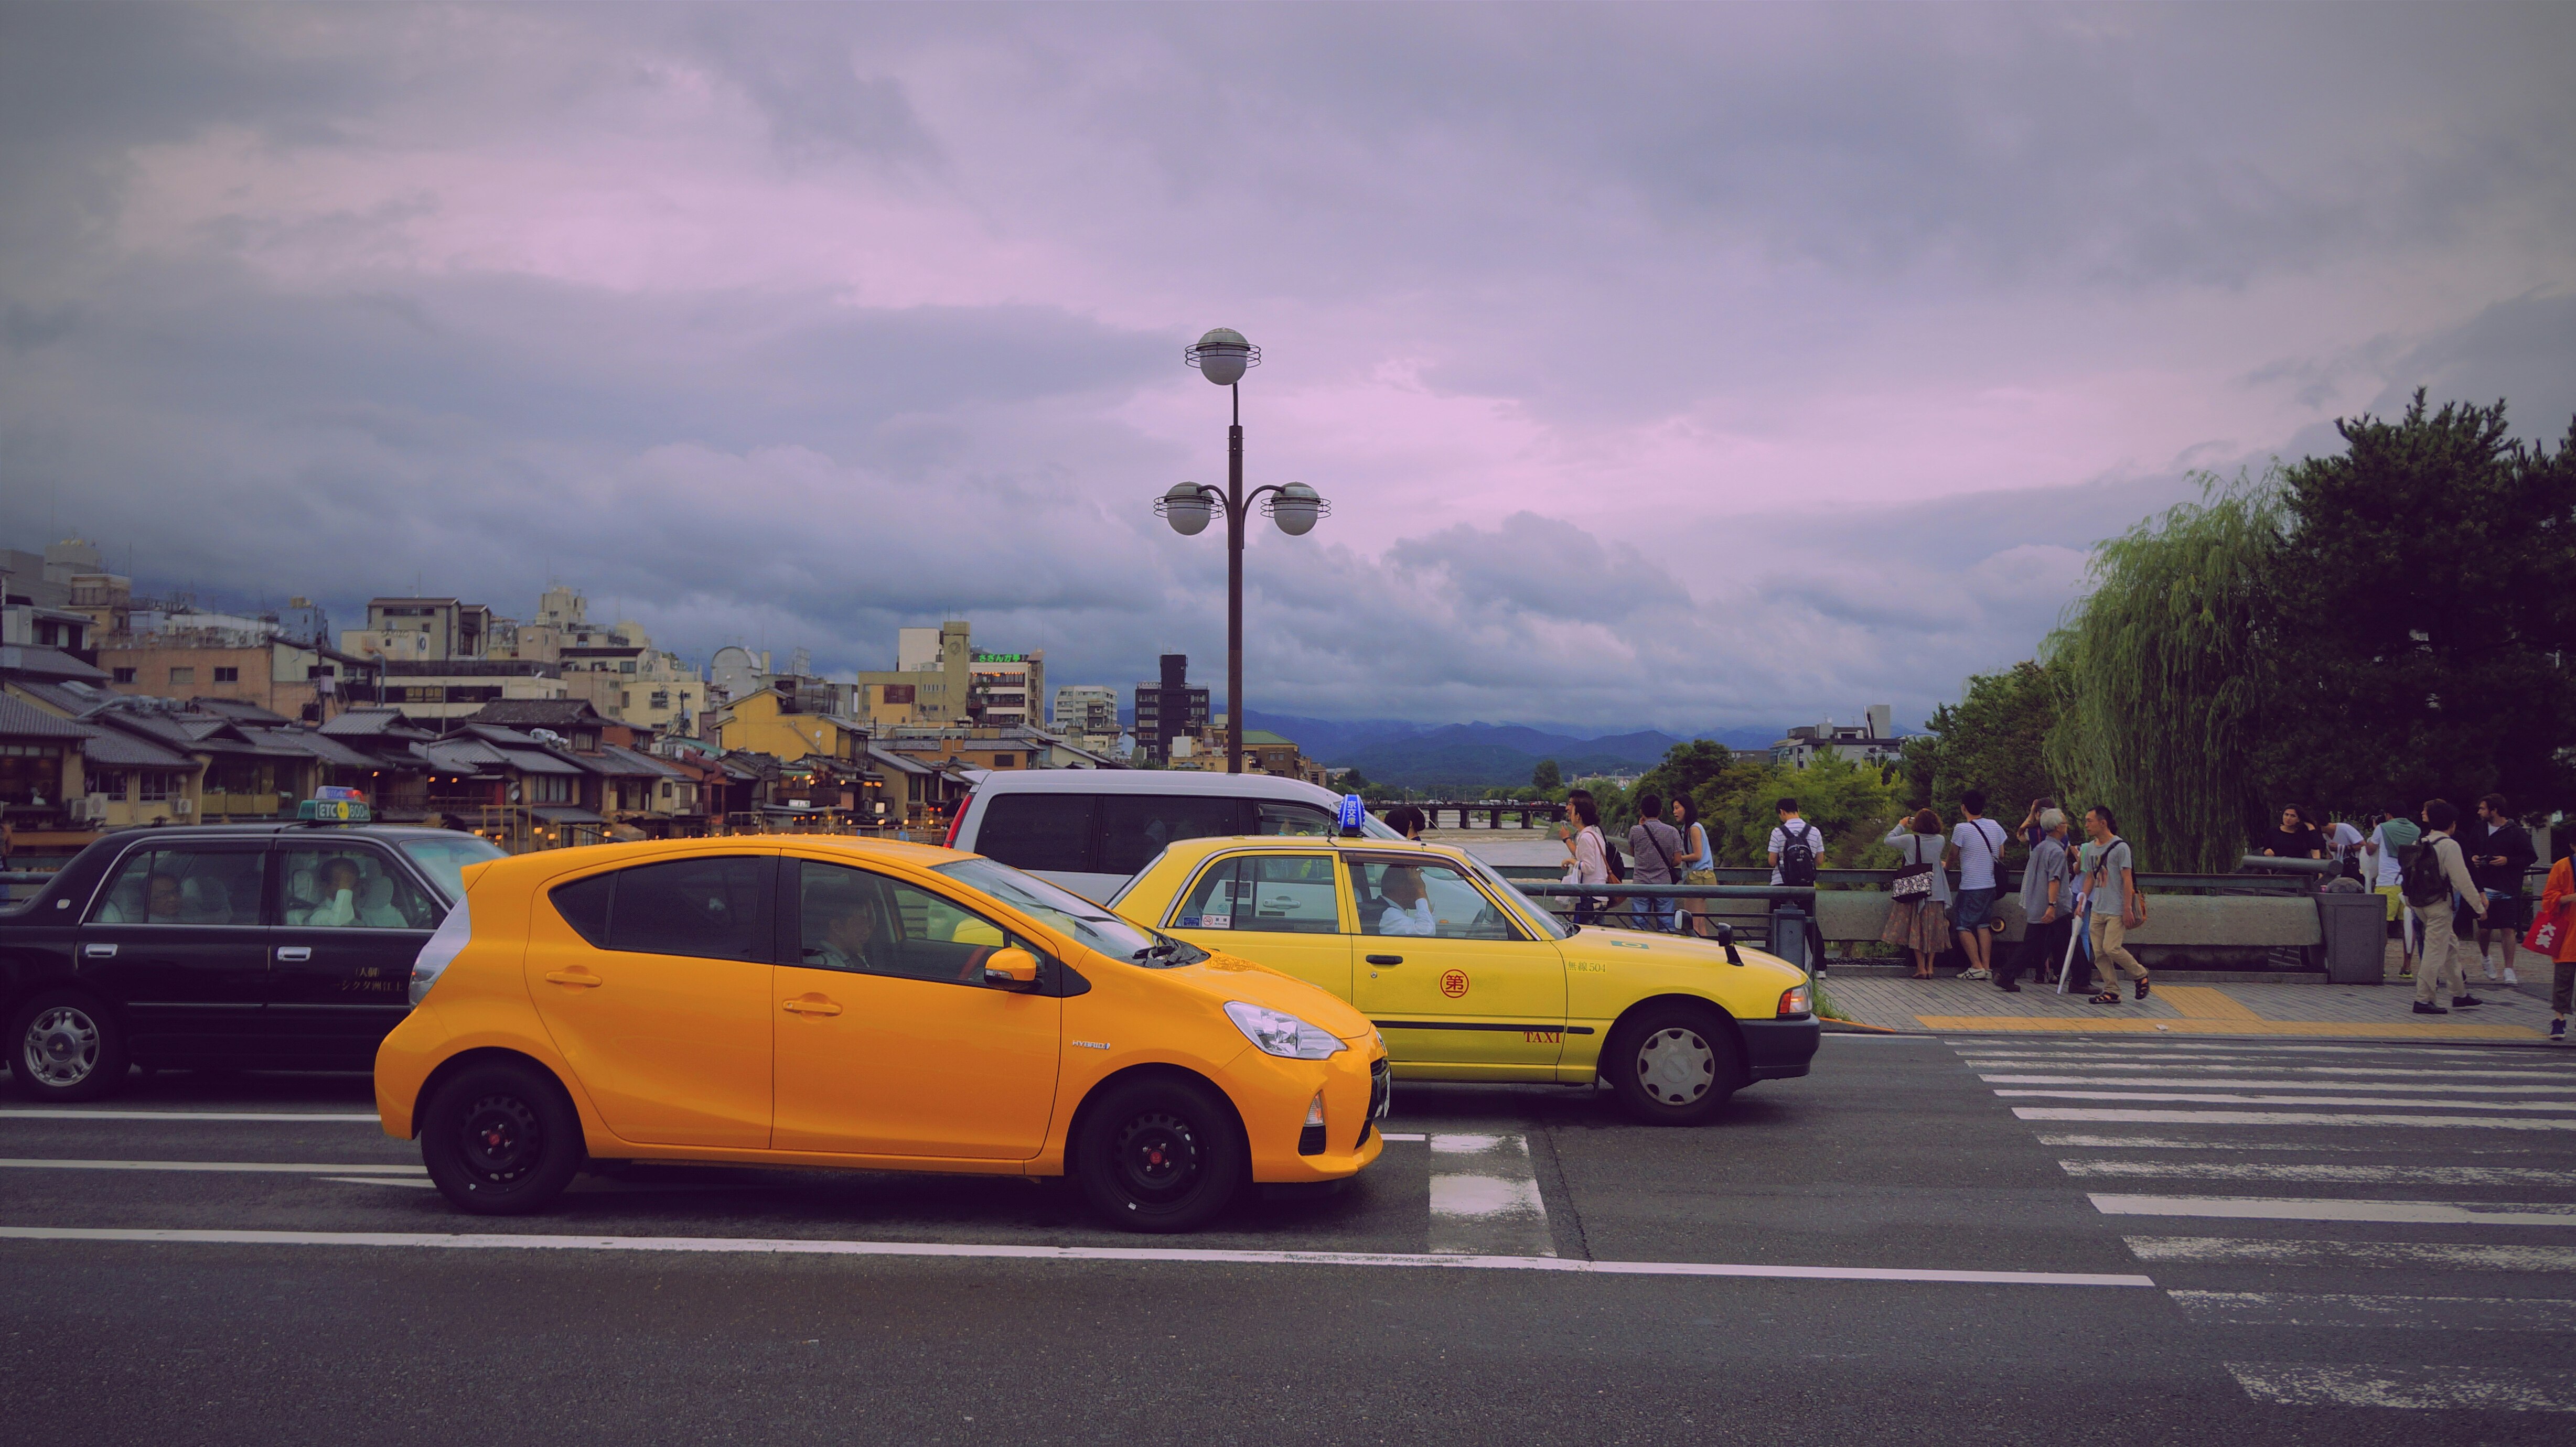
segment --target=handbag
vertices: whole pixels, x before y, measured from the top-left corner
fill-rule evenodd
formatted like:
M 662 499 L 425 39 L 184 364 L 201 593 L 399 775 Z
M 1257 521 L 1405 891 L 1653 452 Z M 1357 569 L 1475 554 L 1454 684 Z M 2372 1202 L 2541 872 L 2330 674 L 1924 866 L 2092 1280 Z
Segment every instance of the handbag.
M 1939 866 L 1930 862 L 1919 862 L 1896 873 L 1891 885 L 1891 896 L 1898 901 L 1920 901 L 1932 894 L 1934 873 Z M 1920 843 L 1908 842 L 1915 845 L 1908 854 L 1920 854 Z
M 2565 915 L 2569 912 L 2565 903 L 2561 907 L 2536 918 L 2522 942 L 2522 947 L 2546 958 L 2555 958 L 2566 931 Z

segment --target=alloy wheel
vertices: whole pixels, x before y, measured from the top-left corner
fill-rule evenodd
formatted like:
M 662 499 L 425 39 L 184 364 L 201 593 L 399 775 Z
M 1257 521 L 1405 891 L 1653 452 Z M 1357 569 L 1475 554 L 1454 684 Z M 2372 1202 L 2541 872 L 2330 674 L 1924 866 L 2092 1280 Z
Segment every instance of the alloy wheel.
M 39 1011 L 30 1022 L 22 1046 L 23 1066 L 33 1078 L 57 1089 L 75 1086 L 88 1079 L 100 1063 L 101 1033 L 97 1022 L 77 1006 L 57 1005 Z

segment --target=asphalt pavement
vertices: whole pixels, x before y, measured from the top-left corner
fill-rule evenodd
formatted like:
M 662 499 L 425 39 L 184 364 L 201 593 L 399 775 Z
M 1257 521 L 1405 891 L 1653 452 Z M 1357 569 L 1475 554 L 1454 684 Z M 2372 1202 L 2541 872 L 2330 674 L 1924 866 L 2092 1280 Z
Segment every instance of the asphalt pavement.
M 1635 1128 L 1590 1089 L 1399 1085 L 1384 1158 L 1341 1191 L 1272 1191 L 1199 1236 L 1149 1239 L 1098 1228 L 1062 1188 L 1010 1180 L 655 1168 L 584 1180 L 548 1215 L 504 1222 L 459 1216 L 424 1182 L 416 1149 L 376 1131 L 363 1077 L 160 1075 L 101 1105 L 48 1114 L 0 1103 L 0 1377 L 13 1441 L 1193 1442 L 2160 1441 L 2213 1432 L 2255 1442 L 2565 1442 L 2576 1392 L 2576 1053 L 2506 1046 L 1991 1036 L 1829 1037 L 1813 1077 L 1752 1087 L 1713 1128 Z

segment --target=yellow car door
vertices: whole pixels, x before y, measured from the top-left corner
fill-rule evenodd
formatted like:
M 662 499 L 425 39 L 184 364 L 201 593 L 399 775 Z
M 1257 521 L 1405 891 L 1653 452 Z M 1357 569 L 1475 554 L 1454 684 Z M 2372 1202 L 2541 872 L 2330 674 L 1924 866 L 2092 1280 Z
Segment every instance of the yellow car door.
M 793 893 L 798 962 L 774 970 L 776 1077 L 775 1150 L 986 1159 L 1026 1159 L 1039 1153 L 1048 1132 L 1060 1063 L 1062 1000 L 1054 994 L 1020 992 L 985 984 L 983 961 L 1010 941 L 1001 927 L 946 896 L 890 874 L 804 859 L 788 859 L 797 876 Z
M 1399 1074 L 1408 1063 L 1499 1079 L 1552 1079 L 1566 1025 L 1567 995 L 1563 959 L 1553 941 L 1533 938 L 1470 877 L 1438 858 L 1352 854 L 1346 858 L 1357 926 L 1356 1003 L 1382 1031 Z
M 1332 854 L 1320 850 L 1310 853 L 1255 853 L 1222 855 L 1206 863 L 1182 893 L 1163 925 L 1171 933 L 1205 949 L 1224 952 L 1295 976 L 1347 1000 L 1352 1000 L 1353 939 L 1346 930 Z

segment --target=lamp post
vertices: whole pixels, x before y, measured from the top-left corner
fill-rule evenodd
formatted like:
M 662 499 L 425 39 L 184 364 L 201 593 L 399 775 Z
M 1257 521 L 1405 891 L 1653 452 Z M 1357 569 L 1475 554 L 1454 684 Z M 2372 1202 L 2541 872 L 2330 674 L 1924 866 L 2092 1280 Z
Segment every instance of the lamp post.
M 1258 500 L 1261 512 L 1290 536 L 1302 536 L 1331 511 L 1329 503 L 1304 484 L 1266 485 L 1246 493 L 1243 484 L 1243 430 L 1240 423 L 1239 381 L 1247 369 L 1261 363 L 1260 349 L 1232 330 L 1218 327 L 1185 350 L 1185 361 L 1211 383 L 1228 388 L 1233 410 L 1229 429 L 1228 484 L 1224 490 L 1189 482 L 1177 483 L 1152 505 L 1177 533 L 1191 537 L 1205 530 L 1213 512 L 1223 515 L 1228 529 L 1228 773 L 1241 774 L 1244 707 L 1242 639 L 1243 571 L 1247 505 Z

